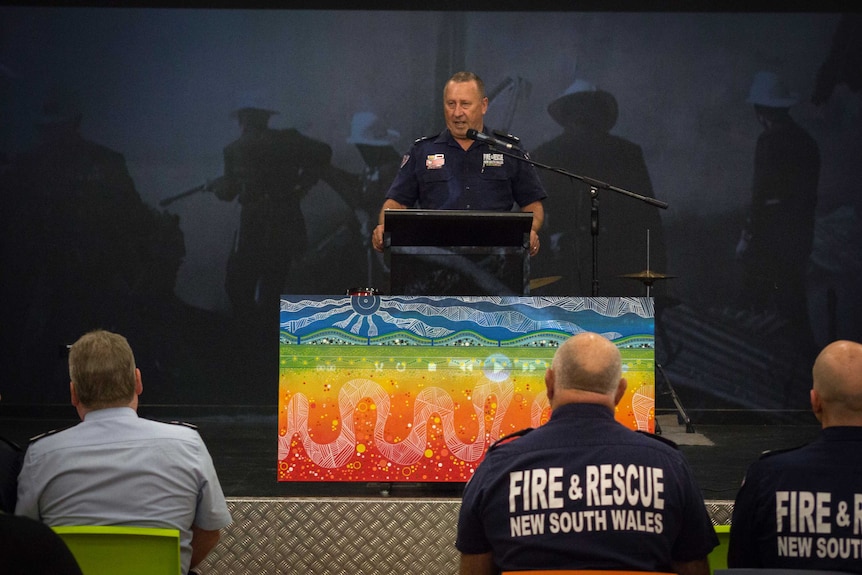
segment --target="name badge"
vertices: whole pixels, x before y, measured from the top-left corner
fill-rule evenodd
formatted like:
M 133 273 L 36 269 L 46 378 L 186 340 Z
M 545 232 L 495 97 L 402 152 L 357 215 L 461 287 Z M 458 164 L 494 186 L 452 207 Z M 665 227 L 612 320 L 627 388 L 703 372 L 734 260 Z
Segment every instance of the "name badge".
M 483 156 L 483 167 L 499 167 L 503 166 L 504 162 L 504 155 L 499 153 L 484 153 Z

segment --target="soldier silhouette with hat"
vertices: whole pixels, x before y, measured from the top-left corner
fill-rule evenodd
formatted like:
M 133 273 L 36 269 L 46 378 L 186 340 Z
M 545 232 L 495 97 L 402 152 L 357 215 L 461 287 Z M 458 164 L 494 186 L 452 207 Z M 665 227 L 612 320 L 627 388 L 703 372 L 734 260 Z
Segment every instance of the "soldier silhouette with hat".
M 814 139 L 791 116 L 790 109 L 800 101 L 799 97 L 790 93 L 777 74 L 767 71 L 755 73 L 747 101 L 753 105 L 756 117 L 763 129 L 756 143 L 749 212 L 736 249 L 743 266 L 743 285 L 742 302 L 754 312 L 770 312 L 789 322 L 803 340 L 813 348 L 813 337 L 808 316 L 806 290 L 806 273 L 813 243 L 820 163 L 819 147 Z
M 224 175 L 211 184 L 213 191 L 219 199 L 226 201 L 237 199 L 242 208 L 239 225 L 227 266 L 225 285 L 235 316 L 253 323 L 268 317 L 277 318 L 277 306 L 281 293 L 299 293 L 304 288 L 291 281 L 291 265 L 301 260 L 307 250 L 307 229 L 300 202 L 329 166 L 332 152 L 330 146 L 302 134 L 295 129 L 274 129 L 269 126 L 270 117 L 279 113 L 265 102 L 266 95 L 260 91 L 243 94 L 233 114 L 241 129 L 241 136 L 224 148 Z
M 0 233 L 0 266 L 4 278 L 0 291 L 4 331 L 15 342 L 3 342 L 13 371 L 23 380 L 43 381 L 57 374 L 64 345 L 75 332 L 95 325 L 125 327 L 140 322 L 140 313 L 173 303 L 176 275 L 186 250 L 177 217 L 159 212 L 144 203 L 134 185 L 123 154 L 87 139 L 80 133 L 84 112 L 76 92 L 67 86 L 55 86 L 44 97 L 37 123 L 38 139 L 34 146 L 14 159 L 5 175 L 2 187 L 7 226 Z
M 610 132 L 618 119 L 618 103 L 612 94 L 583 79 L 579 78 L 547 106 L 548 114 L 564 129 L 561 134 L 536 148 L 531 156 L 537 161 L 649 197 L 655 197 L 641 147 Z M 643 270 L 647 259 L 646 247 L 648 229 L 650 247 L 649 260 L 651 269 L 666 272 L 665 240 L 658 208 L 611 191 L 602 191 L 599 198 L 598 263 L 599 296 L 639 296 L 645 294 L 643 285 L 618 276 Z M 546 294 L 587 296 L 591 294 L 592 267 L 591 200 L 588 185 L 555 173 L 542 173 L 547 192 L 545 233 L 550 240 L 550 247 L 531 264 L 533 276 L 563 276 L 560 281 L 542 290 Z

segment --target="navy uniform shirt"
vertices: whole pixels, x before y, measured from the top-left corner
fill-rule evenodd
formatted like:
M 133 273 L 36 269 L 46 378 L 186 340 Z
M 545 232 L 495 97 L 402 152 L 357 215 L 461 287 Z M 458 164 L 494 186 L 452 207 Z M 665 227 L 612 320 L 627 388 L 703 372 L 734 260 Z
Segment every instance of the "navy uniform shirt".
M 493 149 L 486 143 L 474 142 L 468 150 L 464 150 L 447 129 L 437 136 L 417 140 L 402 161 L 402 165 L 386 196 L 406 206 L 427 209 L 475 210 L 486 211 L 510 211 L 515 205 L 522 207 L 545 198 L 546 194 L 534 167 L 529 163 L 503 154 Z
M 728 554 L 728 567 L 817 569 L 862 573 L 862 427 L 830 427 L 823 430 L 818 440 L 802 448 L 766 454 L 750 466 L 735 501 Z
M 496 564 L 502 571 L 540 569 L 621 569 L 673 572 L 673 561 L 685 562 L 705 558 L 718 542 L 699 489 L 681 452 L 667 441 L 634 432 L 616 421 L 612 412 L 604 406 L 585 404 L 564 404 L 553 411 L 549 422 L 520 438 L 491 449 L 465 488 L 459 519 L 456 546 L 463 554 L 493 553 Z

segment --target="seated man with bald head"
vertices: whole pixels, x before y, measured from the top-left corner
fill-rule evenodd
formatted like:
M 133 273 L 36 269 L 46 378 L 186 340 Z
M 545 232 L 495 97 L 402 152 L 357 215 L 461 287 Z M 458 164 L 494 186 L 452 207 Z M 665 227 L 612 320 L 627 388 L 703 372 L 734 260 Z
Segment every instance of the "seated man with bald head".
M 708 575 L 707 555 L 718 543 L 699 488 L 683 455 L 672 442 L 633 431 L 615 420 L 614 412 L 626 389 L 620 353 L 611 341 L 595 333 L 579 333 L 561 344 L 544 376 L 552 415 L 547 423 L 513 440 L 494 444 L 466 486 L 459 518 L 456 546 L 461 553 L 460 571 L 461 575 L 545 569 L 622 570 L 673 572 L 683 575 Z
M 818 356 L 813 367 L 813 386 L 810 392 L 812 410 L 822 427 L 820 437 L 808 445 L 795 449 L 766 453 L 750 466 L 735 501 L 728 552 L 728 566 L 752 568 L 788 568 L 862 573 L 862 433 L 862 344 L 849 341 L 836 341 L 825 347 Z

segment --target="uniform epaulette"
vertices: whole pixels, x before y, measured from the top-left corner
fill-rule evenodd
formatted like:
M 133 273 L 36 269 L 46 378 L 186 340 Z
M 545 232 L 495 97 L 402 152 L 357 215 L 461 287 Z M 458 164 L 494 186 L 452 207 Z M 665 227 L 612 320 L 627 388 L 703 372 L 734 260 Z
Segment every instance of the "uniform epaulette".
M 764 451 L 760 454 L 759 459 L 764 459 L 772 456 L 781 454 L 797 450 L 805 446 L 804 444 L 802 445 L 788 448 L 768 450 Z
M 659 435 L 640 430 L 637 430 L 636 432 L 643 435 L 648 437 L 662 442 L 674 448 L 675 449 L 679 449 L 678 445 L 673 441 Z
M 177 421 L 176 420 L 172 421 L 166 422 L 173 425 L 178 425 L 190 428 L 191 429 L 196 430 L 199 428 L 195 425 L 187 422 Z
M 499 446 L 503 445 L 523 436 L 532 431 L 535 428 L 525 428 L 503 437 L 494 442 L 489 448 L 489 451 L 494 449 Z
M 191 423 L 181 421 L 177 420 L 173 420 L 167 421 L 150 418 L 142 418 L 153 422 L 166 424 L 173 425 L 177 425 L 189 428 L 195 430 L 199 429 L 197 426 Z
M 66 427 L 54 429 L 37 435 L 30 438 L 29 441 L 31 444 L 39 440 L 44 438 L 61 432 L 75 426 L 71 425 Z
M 414 145 L 429 140 L 436 138 L 439 134 L 435 134 L 435 135 L 426 136 L 422 137 L 419 138 L 414 141 Z

